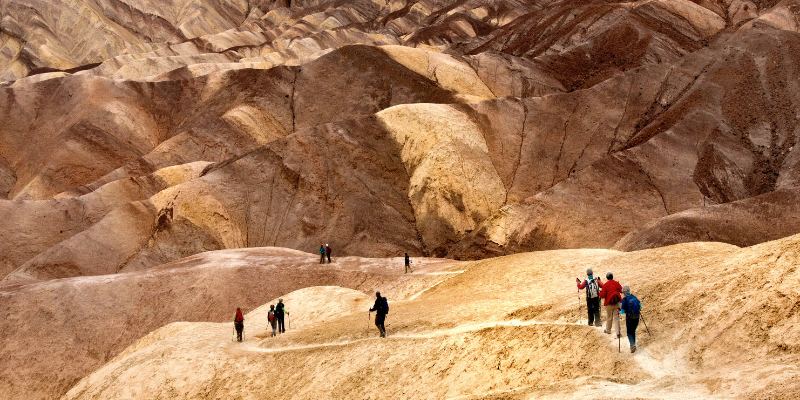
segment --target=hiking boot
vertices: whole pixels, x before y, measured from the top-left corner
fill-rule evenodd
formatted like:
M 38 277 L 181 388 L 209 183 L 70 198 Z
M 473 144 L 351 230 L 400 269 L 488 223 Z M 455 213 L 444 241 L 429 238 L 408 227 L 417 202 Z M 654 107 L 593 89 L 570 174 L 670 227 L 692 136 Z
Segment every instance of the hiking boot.
M 637 346 L 636 345 L 632 345 L 631 348 L 631 353 L 635 353 L 637 349 Z
M 604 333 L 607 334 L 611 334 L 611 332 L 607 330 L 604 330 Z

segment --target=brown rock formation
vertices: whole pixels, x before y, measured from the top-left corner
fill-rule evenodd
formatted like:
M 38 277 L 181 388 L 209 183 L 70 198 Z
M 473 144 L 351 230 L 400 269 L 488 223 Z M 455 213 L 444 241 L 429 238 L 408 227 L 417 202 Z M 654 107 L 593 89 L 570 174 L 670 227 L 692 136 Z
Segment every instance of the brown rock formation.
M 330 272 L 279 259 L 281 279 L 266 291 L 256 281 L 272 278 L 276 270 L 259 264 L 240 274 L 213 266 L 181 269 L 170 263 L 208 251 L 271 246 L 313 252 L 320 243 L 330 243 L 338 256 L 388 257 L 403 254 L 475 259 L 524 251 L 583 247 L 639 250 L 692 241 L 720 241 L 743 247 L 800 233 L 800 154 L 798 148 L 800 97 L 800 2 L 727 0 L 572 1 L 568 0 L 300 0 L 290 1 L 8 0 L 0 3 L 0 221 L 0 308 L 5 312 L 3 345 L 14 335 L 31 336 L 1 353 L 0 397 L 57 397 L 145 333 L 175 320 L 223 320 L 234 304 L 231 295 L 239 286 L 248 307 L 308 285 L 334 284 L 366 291 L 389 282 L 378 267 Z M 220 304 L 206 307 L 182 282 L 197 274 L 207 281 L 226 280 L 234 283 L 206 294 Z M 63 360 L 47 365 L 49 349 L 35 343 L 76 341 Z M 91 319 L 115 308 L 122 310 L 105 330 Z M 22 320 L 28 303 L 43 305 L 27 326 Z M 103 393 L 88 380 L 70 395 Z M 362 397 L 357 387 L 343 385 L 339 394 Z M 146 318 L 137 314 L 142 306 L 163 311 Z M 119 292 L 134 300 L 119 304 Z M 55 314 L 59 322 L 43 328 Z

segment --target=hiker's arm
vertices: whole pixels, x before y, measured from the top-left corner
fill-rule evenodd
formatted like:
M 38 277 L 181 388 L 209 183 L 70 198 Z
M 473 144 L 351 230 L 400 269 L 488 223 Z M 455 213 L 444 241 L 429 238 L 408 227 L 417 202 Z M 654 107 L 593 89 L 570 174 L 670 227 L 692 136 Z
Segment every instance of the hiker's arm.
M 587 283 L 587 281 L 583 281 L 583 282 L 578 278 L 576 278 L 576 281 L 578 289 L 583 289 L 586 287 Z

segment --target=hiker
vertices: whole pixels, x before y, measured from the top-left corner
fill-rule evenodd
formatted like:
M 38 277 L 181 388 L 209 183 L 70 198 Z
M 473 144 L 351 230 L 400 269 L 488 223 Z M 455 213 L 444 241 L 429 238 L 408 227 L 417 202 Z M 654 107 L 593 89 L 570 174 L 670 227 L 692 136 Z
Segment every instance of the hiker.
M 284 314 L 289 314 L 285 310 L 285 306 L 282 299 L 279 299 L 278 303 L 275 309 L 275 314 L 277 321 L 278 329 L 279 333 L 285 333 Z
M 330 263 L 332 262 L 331 258 L 331 254 L 332 250 L 329 244 L 325 244 L 325 253 L 327 257 L 327 262 Z
M 274 337 L 276 336 L 277 322 L 275 312 L 275 305 L 270 305 L 270 309 L 268 313 L 268 321 L 271 327 L 272 331 L 271 336 Z
M 320 264 L 324 264 L 325 263 L 325 259 L 326 251 L 325 246 L 321 244 L 319 249 L 320 259 Z
M 597 327 L 601 327 L 600 304 L 600 295 L 599 297 L 601 281 L 599 277 L 595 277 L 594 278 L 592 268 L 586 269 L 587 279 L 581 282 L 579 278 L 576 278 L 577 286 L 579 290 L 586 289 L 586 300 L 588 316 L 588 325 L 591 326 L 593 325 Z
M 624 286 L 622 292 L 623 290 L 624 297 L 620 303 L 620 310 L 625 316 L 627 337 L 629 341 L 631 354 L 637 350 L 635 333 L 639 323 L 641 307 L 641 303 L 636 296 L 632 295 L 629 286 Z
M 622 287 L 618 282 L 613 279 L 613 274 L 609 271 L 606 276 L 607 281 L 601 285 L 600 296 L 603 300 L 603 305 L 606 312 L 606 324 L 604 332 L 609 335 L 614 324 L 616 324 L 617 337 L 621 337 L 620 328 L 620 322 L 618 310 L 618 304 L 621 298 Z
M 405 272 L 403 273 L 408 273 L 409 271 L 413 272 L 413 271 L 410 266 L 411 262 L 410 258 L 407 252 L 406 251 L 404 258 L 405 268 Z
M 237 307 L 234 320 L 234 325 L 236 333 L 237 341 L 242 343 L 243 337 L 244 323 L 244 319 L 241 308 Z
M 385 338 L 386 336 L 386 332 L 384 324 L 386 316 L 389 311 L 389 307 L 388 303 L 387 298 L 381 296 L 380 292 L 376 292 L 376 299 L 373 307 L 368 311 L 376 311 L 375 324 L 378 329 L 380 333 L 380 337 Z

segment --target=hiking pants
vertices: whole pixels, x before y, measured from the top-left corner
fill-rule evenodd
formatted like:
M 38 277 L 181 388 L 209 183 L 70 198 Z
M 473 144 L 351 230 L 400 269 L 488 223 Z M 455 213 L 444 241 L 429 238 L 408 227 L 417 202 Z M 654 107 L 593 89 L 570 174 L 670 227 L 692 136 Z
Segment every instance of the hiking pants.
M 236 331 L 237 341 L 241 342 L 242 341 L 243 329 L 244 329 L 243 322 L 235 322 L 235 329 Z
M 636 340 L 635 335 L 639 322 L 639 315 L 633 316 L 629 314 L 626 314 L 626 327 L 627 335 L 629 342 L 630 346 L 633 347 L 636 345 Z
M 324 253 L 320 253 L 320 264 L 324 264 L 325 262 L 325 255 Z
M 272 332 L 271 336 L 276 336 L 277 325 L 277 321 L 275 320 L 271 321 L 270 320 L 271 329 L 272 327 Z
M 376 314 L 375 320 L 375 324 L 376 326 L 379 330 L 380 334 L 381 337 L 385 337 L 386 332 L 385 329 L 384 325 L 386 316 L 385 314 Z
M 329 263 L 333 262 L 331 260 L 331 258 L 330 254 L 326 254 L 327 258 L 327 262 Z
M 606 320 L 605 333 L 611 333 L 612 328 L 615 324 L 617 336 L 621 335 L 620 326 L 620 321 L 618 309 L 618 305 L 605 305 L 606 315 Z
M 600 297 L 594 298 L 587 298 L 586 303 L 587 301 L 588 321 L 588 325 L 593 325 L 598 327 L 601 326 Z
M 284 316 L 285 315 L 280 314 L 276 315 L 278 330 L 281 333 L 285 333 Z

